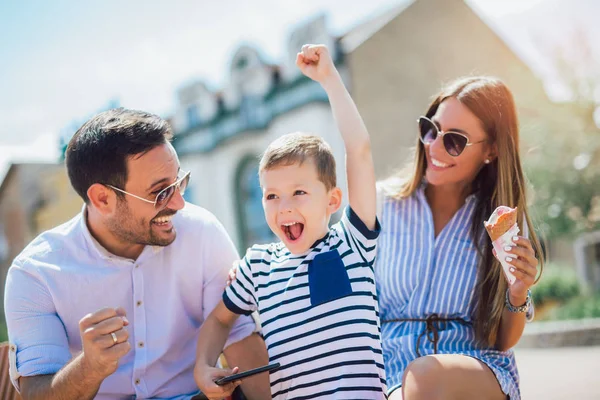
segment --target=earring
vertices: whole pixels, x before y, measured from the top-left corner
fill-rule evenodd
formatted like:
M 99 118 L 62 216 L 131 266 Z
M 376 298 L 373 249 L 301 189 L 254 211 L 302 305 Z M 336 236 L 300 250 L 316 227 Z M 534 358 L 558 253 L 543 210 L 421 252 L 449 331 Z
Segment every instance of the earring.
M 485 159 L 484 163 L 487 164 L 491 163 L 490 162 L 490 160 L 489 159 Z

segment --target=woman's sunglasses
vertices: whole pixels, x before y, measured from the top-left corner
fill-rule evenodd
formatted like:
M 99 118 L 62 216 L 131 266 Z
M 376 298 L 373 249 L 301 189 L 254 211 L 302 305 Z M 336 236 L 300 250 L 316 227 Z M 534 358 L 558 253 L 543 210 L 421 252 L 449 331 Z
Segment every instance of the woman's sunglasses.
M 442 138 L 444 147 L 447 153 L 451 156 L 456 157 L 460 155 L 468 145 L 469 146 L 487 141 L 488 140 L 483 140 L 475 142 L 469 142 L 469 138 L 465 135 L 461 133 L 452 131 L 442 132 L 433 121 L 426 117 L 422 116 L 418 120 L 420 135 L 420 139 L 423 144 L 430 144 L 436 140 L 438 136 Z
M 187 172 L 180 178 L 177 181 L 163 189 L 158 193 L 154 201 L 149 200 L 139 196 L 133 194 L 111 185 L 105 185 L 115 190 L 151 204 L 154 204 L 155 209 L 161 209 L 165 207 L 169 202 L 173 196 L 177 188 L 182 196 L 183 196 L 189 182 L 191 172 Z

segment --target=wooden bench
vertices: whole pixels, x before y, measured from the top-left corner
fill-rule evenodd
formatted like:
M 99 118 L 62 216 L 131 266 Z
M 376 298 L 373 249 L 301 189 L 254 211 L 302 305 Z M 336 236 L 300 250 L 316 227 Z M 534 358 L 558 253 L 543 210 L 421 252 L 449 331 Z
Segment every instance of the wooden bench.
M 10 351 L 9 343 L 5 342 L 0 344 L 0 399 L 5 400 L 21 400 L 21 397 L 16 390 L 10 381 L 8 356 Z

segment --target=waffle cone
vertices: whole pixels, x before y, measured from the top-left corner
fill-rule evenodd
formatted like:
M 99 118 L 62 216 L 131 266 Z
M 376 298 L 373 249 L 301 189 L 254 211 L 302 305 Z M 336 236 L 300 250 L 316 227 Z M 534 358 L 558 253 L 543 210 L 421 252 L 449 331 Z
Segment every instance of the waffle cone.
M 494 224 L 490 224 L 486 223 L 485 227 L 492 241 L 492 242 L 498 239 L 512 227 L 517 221 L 517 208 L 503 214 L 499 216 L 497 222 Z

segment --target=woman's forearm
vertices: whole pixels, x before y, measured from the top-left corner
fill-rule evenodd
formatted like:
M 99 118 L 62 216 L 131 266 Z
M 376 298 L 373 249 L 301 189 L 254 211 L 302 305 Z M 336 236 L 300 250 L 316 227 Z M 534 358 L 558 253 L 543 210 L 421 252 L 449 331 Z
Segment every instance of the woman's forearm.
M 515 346 L 521 337 L 526 323 L 526 313 L 514 313 L 505 308 L 502 315 L 496 342 L 496 348 L 502 351 L 505 351 Z M 525 303 L 526 298 L 514 298 L 510 295 L 510 302 L 514 305 L 520 305 Z

